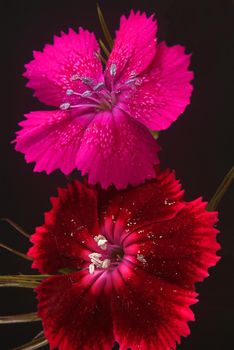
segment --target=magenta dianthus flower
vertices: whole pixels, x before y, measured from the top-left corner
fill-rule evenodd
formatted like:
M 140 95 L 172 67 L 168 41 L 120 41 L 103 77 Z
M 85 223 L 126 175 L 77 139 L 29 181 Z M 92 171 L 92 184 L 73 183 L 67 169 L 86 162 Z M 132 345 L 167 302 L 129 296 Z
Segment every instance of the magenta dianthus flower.
M 45 171 L 49 174 L 56 169 L 60 169 L 63 173 L 68 174 L 77 167 L 83 175 L 88 174 L 88 180 L 90 184 L 100 183 L 104 189 L 113 184 L 119 189 L 125 188 L 128 184 L 136 185 L 155 177 L 155 165 L 159 163 L 157 154 L 159 147 L 148 129 L 159 131 L 165 129 L 182 113 L 189 102 L 192 89 L 190 82 L 194 74 L 188 70 L 191 55 L 186 55 L 182 46 L 167 47 L 164 42 L 157 44 L 156 37 L 157 26 L 152 16 L 147 18 L 145 14 L 136 13 L 132 11 L 128 17 L 121 17 L 119 30 L 117 31 L 113 49 L 109 56 L 104 73 L 100 57 L 100 50 L 94 34 L 80 28 L 78 33 L 69 28 L 68 34 L 62 33 L 60 37 L 54 36 L 54 45 L 46 45 L 43 52 L 34 52 L 34 58 L 26 67 L 25 77 L 29 79 L 27 86 L 35 90 L 35 95 L 40 101 L 57 108 L 56 110 L 32 112 L 26 115 L 26 119 L 20 123 L 22 128 L 16 135 L 16 149 L 25 154 L 26 162 L 36 162 L 34 171 Z

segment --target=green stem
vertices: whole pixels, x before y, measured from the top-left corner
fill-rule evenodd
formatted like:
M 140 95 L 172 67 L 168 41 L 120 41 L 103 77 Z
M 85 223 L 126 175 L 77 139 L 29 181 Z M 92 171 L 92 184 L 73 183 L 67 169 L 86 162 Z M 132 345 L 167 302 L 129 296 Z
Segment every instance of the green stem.
M 216 209 L 218 206 L 224 195 L 232 183 L 234 179 L 234 165 L 226 175 L 215 193 L 211 199 L 207 206 L 207 210 L 210 211 L 216 210 Z

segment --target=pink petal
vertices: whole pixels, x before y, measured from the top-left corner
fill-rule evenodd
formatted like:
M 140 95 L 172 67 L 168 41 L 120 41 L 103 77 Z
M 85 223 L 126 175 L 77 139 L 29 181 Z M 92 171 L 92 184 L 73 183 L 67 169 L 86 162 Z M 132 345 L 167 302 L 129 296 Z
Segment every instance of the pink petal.
M 32 112 L 25 116 L 27 119 L 20 123 L 22 127 L 16 138 L 16 150 L 25 154 L 25 158 L 27 162 L 37 162 L 34 171 L 46 171 L 48 174 L 58 168 L 65 174 L 69 174 L 76 166 L 76 160 L 77 154 L 85 128 L 93 117 L 92 115 L 86 115 L 77 117 L 71 112 L 59 111 L 44 111 Z
M 54 45 L 46 45 L 43 52 L 34 51 L 34 58 L 30 63 L 26 64 L 26 71 L 23 75 L 29 79 L 27 86 L 35 90 L 35 96 L 41 101 L 49 105 L 58 106 L 67 101 L 66 89 L 71 89 L 80 92 L 84 92 L 87 88 L 80 80 L 72 81 L 71 78 L 74 75 L 78 75 L 81 77 L 87 77 L 93 79 L 95 83 L 102 80 L 102 65 L 96 54 L 99 50 L 98 44 L 95 38 L 94 34 L 80 28 L 78 33 L 69 28 L 68 34 L 62 33 L 60 37 L 54 36 Z
M 108 60 L 106 71 L 109 75 L 111 64 L 116 65 L 116 75 L 120 82 L 129 79 L 130 75 L 136 75 L 142 72 L 149 64 L 152 60 L 155 54 L 156 42 L 155 38 L 157 29 L 156 23 L 153 19 L 153 16 L 147 18 L 146 14 L 138 12 L 131 11 L 129 17 L 122 16 L 120 20 L 120 28 L 116 33 L 116 37 L 113 49 Z
M 92 293 L 91 288 L 96 283 L 94 275 L 87 275 L 87 272 L 84 271 L 67 275 L 51 277 L 44 281 L 37 289 L 37 295 L 39 302 L 39 316 L 42 318 L 45 335 L 48 338 L 51 350 L 57 349 L 62 350 L 96 350 L 98 345 L 98 350 L 110 350 L 114 343 L 112 319 L 109 302 L 108 298 L 104 294 L 96 295 Z
M 59 197 L 51 197 L 52 209 L 45 214 L 45 221 L 43 225 L 37 228 L 35 234 L 32 235 L 31 240 L 34 245 L 29 251 L 28 255 L 34 259 L 32 267 L 38 268 L 41 273 L 53 273 L 65 268 L 78 269 L 82 268 L 86 262 L 91 263 L 88 255 L 98 249 L 93 237 L 99 233 L 99 228 L 97 214 L 97 204 L 96 193 L 93 189 L 88 187 L 77 181 L 68 185 L 67 189 L 59 189 Z
M 90 185 L 99 182 L 104 189 L 113 184 L 119 189 L 125 188 L 128 184 L 135 185 L 143 183 L 145 179 L 154 178 L 155 174 L 154 165 L 159 162 L 157 155 L 158 147 L 155 141 L 147 129 L 115 107 L 112 111 L 104 111 L 97 114 L 86 130 L 80 148 L 77 159 L 77 167 L 81 170 L 83 175 L 88 173 L 89 181 Z
M 130 114 L 149 128 L 155 130 L 162 130 L 168 128 L 172 122 L 176 120 L 180 114 L 184 111 L 186 107 L 189 103 L 192 90 L 192 86 L 190 82 L 193 78 L 193 73 L 187 69 L 190 63 L 190 55 L 186 55 L 182 46 L 178 45 L 168 48 L 164 42 L 158 45 L 155 57 L 151 64 L 141 77 L 141 84 L 135 91 L 129 100 L 128 103 Z

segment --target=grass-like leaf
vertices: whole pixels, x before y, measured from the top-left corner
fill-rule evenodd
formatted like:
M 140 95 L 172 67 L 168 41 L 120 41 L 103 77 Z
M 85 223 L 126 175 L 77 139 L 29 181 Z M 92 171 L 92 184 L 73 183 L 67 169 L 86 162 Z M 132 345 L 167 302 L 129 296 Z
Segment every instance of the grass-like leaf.
M 104 43 L 101 39 L 99 39 L 99 43 L 103 51 L 107 58 L 108 57 L 109 57 L 110 52 L 109 51 Z
M 159 135 L 159 132 L 157 131 L 150 130 L 151 133 L 155 140 L 158 139 Z
M 210 211 L 216 210 L 221 200 L 228 189 L 234 180 L 234 165 L 227 174 L 221 183 L 214 195 L 210 201 L 207 206 L 207 210 Z
M 97 10 L 99 19 L 102 29 L 104 36 L 108 44 L 110 49 L 114 48 L 113 47 L 113 41 L 110 33 L 105 20 L 101 10 L 98 4 L 97 5 Z
M 1 218 L 0 220 L 6 222 L 11 226 L 14 228 L 21 234 L 27 238 L 31 237 L 30 236 L 22 227 L 17 224 L 12 220 L 8 218 Z
M 5 276 L 0 276 L 0 287 L 10 287 L 29 288 L 33 288 L 37 287 L 40 283 L 42 279 L 49 277 L 49 275 L 3 275 Z
M 102 53 L 96 53 L 96 56 L 99 57 L 97 58 L 101 60 L 104 65 L 105 65 L 107 61 L 106 60 L 101 54 Z
M 26 260 L 31 261 L 32 261 L 32 258 L 28 257 L 27 255 L 16 250 L 1 243 L 0 242 L 0 247 L 20 257 Z
M 29 342 L 23 345 L 13 349 L 14 350 L 33 350 L 41 348 L 46 345 L 48 344 L 48 340 L 43 336 L 37 338 L 35 338 Z
M 24 323 L 31 322 L 40 321 L 40 319 L 37 315 L 36 313 L 29 313 L 27 314 L 12 315 L 6 316 L 0 316 L 0 324 L 4 324 L 19 323 Z

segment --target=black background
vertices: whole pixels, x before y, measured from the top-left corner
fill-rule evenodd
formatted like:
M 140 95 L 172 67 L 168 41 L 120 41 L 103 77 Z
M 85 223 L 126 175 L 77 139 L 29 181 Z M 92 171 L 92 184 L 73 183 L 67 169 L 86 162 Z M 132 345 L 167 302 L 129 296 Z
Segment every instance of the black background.
M 159 140 L 162 147 L 161 157 L 162 167 L 170 167 L 175 169 L 186 190 L 188 200 L 201 195 L 208 201 L 232 164 L 233 148 L 233 124 L 231 112 L 232 103 L 231 98 L 231 28 L 232 6 L 231 1 L 187 0 L 175 1 L 171 0 L 137 1 L 114 1 L 100 0 L 101 7 L 113 34 L 118 25 L 120 14 L 128 13 L 131 8 L 143 10 L 150 14 L 155 12 L 159 23 L 159 40 L 166 40 L 168 44 L 184 44 L 189 52 L 193 52 L 192 67 L 195 73 L 194 88 L 191 104 L 185 112 L 171 128 L 162 133 Z M 1 172 L 1 217 L 9 217 L 22 226 L 30 233 L 43 222 L 43 212 L 50 208 L 49 196 L 54 195 L 57 187 L 65 184 L 65 177 L 57 171 L 48 177 L 43 173 L 32 173 L 33 165 L 25 163 L 22 155 L 14 151 L 11 142 L 17 129 L 17 124 L 22 118 L 23 114 L 31 110 L 46 109 L 32 95 L 31 91 L 24 86 L 26 82 L 22 75 L 24 64 L 32 59 L 32 49 L 41 50 L 45 43 L 52 42 L 52 36 L 69 27 L 83 26 L 93 31 L 100 37 L 101 33 L 96 12 L 96 1 L 87 0 L 83 1 L 46 1 L 5 1 L 1 24 L 1 57 L 3 61 L 1 65 L 1 146 L 0 150 Z M 191 336 L 183 340 L 178 350 L 197 350 L 234 349 L 233 275 L 234 257 L 233 197 L 230 189 L 219 206 L 221 235 L 217 238 L 222 245 L 221 253 L 222 257 L 216 268 L 211 269 L 211 276 L 202 284 L 196 285 L 200 295 L 200 303 L 193 307 L 196 317 L 196 322 L 191 324 Z M 0 315 L 29 312 L 37 309 L 33 292 L 29 290 L 0 289 Z M 8 350 L 29 340 L 41 329 L 39 324 L 24 324 L 20 325 L 0 325 L 0 350 Z M 6 252 L 0 250 L 0 273 L 31 273 L 29 263 Z M 1 241 L 25 252 L 30 244 L 3 221 L 0 225 Z

